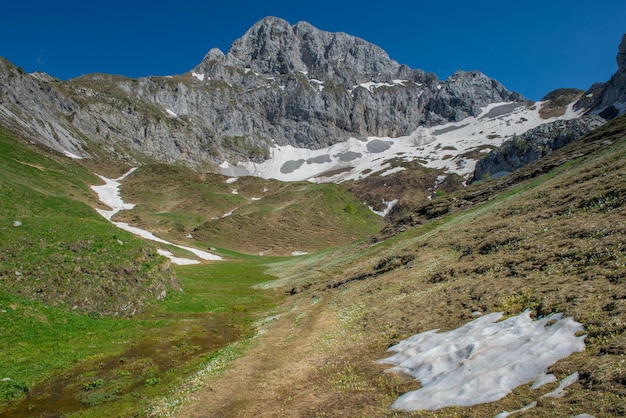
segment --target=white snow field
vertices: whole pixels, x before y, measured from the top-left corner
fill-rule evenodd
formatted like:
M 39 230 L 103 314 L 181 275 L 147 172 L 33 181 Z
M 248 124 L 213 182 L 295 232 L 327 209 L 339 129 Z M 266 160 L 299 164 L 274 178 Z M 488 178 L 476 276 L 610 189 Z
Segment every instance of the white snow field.
M 160 238 L 147 231 L 140 228 L 131 226 L 123 222 L 112 222 L 112 218 L 118 211 L 131 209 L 136 205 L 123 202 L 119 189 L 122 180 L 132 173 L 136 167 L 117 179 L 111 179 L 98 175 L 105 183 L 104 185 L 92 185 L 91 187 L 98 195 L 100 201 L 110 207 L 111 210 L 96 209 L 98 213 L 120 228 L 146 239 L 168 245 L 175 246 L 195 254 L 198 258 L 209 261 L 223 260 L 220 256 L 194 248 L 175 244 Z M 197 264 L 201 261 L 176 257 L 170 252 L 166 250 L 158 250 L 159 254 L 166 256 L 175 264 Z
M 318 150 L 275 145 L 270 150 L 270 158 L 262 163 L 240 162 L 235 165 L 225 161 L 219 166 L 222 174 L 233 177 L 250 175 L 268 179 L 272 178 L 284 181 L 299 181 L 306 180 L 319 183 L 335 183 L 363 178 L 374 173 L 385 176 L 405 168 L 392 165 L 393 160 L 407 162 L 417 160 L 427 167 L 438 168 L 466 177 L 473 173 L 476 160 L 463 155 L 472 150 L 489 151 L 489 147 L 499 147 L 504 141 L 542 124 L 558 120 L 574 119 L 580 116 L 570 105 L 563 116 L 543 120 L 538 114 L 543 102 L 529 104 L 509 102 L 491 104 L 483 108 L 479 117 L 469 117 L 459 122 L 429 127 L 419 127 L 410 135 L 396 138 L 382 137 L 369 137 L 365 139 L 350 138 L 346 141 Z
M 553 375 L 546 375 L 546 369 L 557 361 L 575 352 L 580 352 L 585 349 L 584 336 L 576 336 L 584 327 L 571 318 L 556 314 L 535 321 L 530 318 L 530 311 L 525 311 L 520 315 L 498 322 L 503 313 L 490 313 L 451 331 L 439 333 L 437 329 L 417 334 L 391 347 L 388 351 L 397 353 L 376 363 L 396 365 L 386 371 L 401 372 L 416 378 L 423 385 L 420 389 L 403 394 L 391 405 L 392 409 L 407 411 L 432 410 L 453 406 L 469 406 L 496 401 L 504 397 L 517 386 L 536 381 L 533 390 L 544 384 L 556 380 Z

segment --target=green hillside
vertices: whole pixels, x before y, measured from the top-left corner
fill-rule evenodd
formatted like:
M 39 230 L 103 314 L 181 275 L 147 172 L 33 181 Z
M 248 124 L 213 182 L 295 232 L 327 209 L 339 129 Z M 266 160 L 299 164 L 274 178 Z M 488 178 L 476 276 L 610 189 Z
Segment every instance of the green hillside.
M 203 358 L 248 332 L 258 310 L 266 310 L 271 301 L 268 292 L 251 291 L 250 286 L 268 279 L 254 261 L 238 262 L 225 269 L 208 264 L 189 269 L 173 269 L 167 259 L 157 254 L 154 245 L 119 229 L 97 214 L 93 207 L 99 205 L 90 186 L 101 180 L 77 162 L 49 150 L 32 145 L 5 131 L 0 132 L 0 359 L 0 416 L 29 416 L 33 414 L 87 411 L 88 416 L 133 415 L 148 407 L 150 399 L 173 385 L 188 371 L 198 367 Z
M 89 186 L 100 181 L 80 163 L 25 143 L 4 131 L 0 136 L 0 192 L 2 217 L 0 251 L 0 356 L 8 361 L 0 362 L 0 416 L 28 416 L 54 411 L 76 416 L 255 416 L 366 416 L 494 416 L 503 411 L 515 411 L 536 401 L 524 416 L 625 416 L 626 286 L 626 117 L 622 117 L 556 152 L 504 178 L 482 182 L 413 206 L 406 203 L 386 225 L 342 186 L 288 183 L 251 178 L 233 180 L 180 167 L 145 164 L 122 182 L 122 197 L 138 206 L 116 216 L 176 242 L 211 248 L 228 260 L 179 268 L 156 254 L 155 247 L 112 226 L 91 208 L 99 205 Z M 386 348 L 416 333 L 433 329 L 452 330 L 472 320 L 477 313 L 502 312 L 508 317 L 530 309 L 534 318 L 561 311 L 585 326 L 586 350 L 561 360 L 548 370 L 560 380 L 578 371 L 580 378 L 559 398 L 541 398 L 559 384 L 554 382 L 535 390 L 524 384 L 502 400 L 467 408 L 447 408 L 429 413 L 389 411 L 389 405 L 401 394 L 419 387 L 418 381 L 388 372 L 373 361 L 386 357 Z M 268 257 L 294 251 L 312 252 L 301 257 Z M 351 183 L 351 189 L 366 192 L 369 187 Z M 267 250 L 265 258 L 253 255 Z
M 98 205 L 89 186 L 101 182 L 98 178 L 70 159 L 23 143 L 5 131 L 0 131 L 0 208 L 2 223 L 0 227 L 0 251 L 2 263 L 0 289 L 42 302 L 75 310 L 82 313 L 127 315 L 140 310 L 145 300 L 154 300 L 162 292 L 176 286 L 174 277 L 166 267 L 167 260 L 158 255 L 152 246 L 116 228 L 95 212 L 92 207 Z
M 133 210 L 120 213 L 116 219 L 127 221 L 135 225 L 143 225 L 169 239 L 208 246 L 233 250 L 250 254 L 289 255 L 294 252 L 313 252 L 366 238 L 379 231 L 384 223 L 382 219 L 342 186 L 334 184 L 313 184 L 306 182 L 286 183 L 252 177 L 229 179 L 221 175 L 200 173 L 181 167 L 148 164 L 141 167 L 123 182 L 122 195 L 126 201 L 138 204 Z M 193 240 L 186 238 L 191 233 Z

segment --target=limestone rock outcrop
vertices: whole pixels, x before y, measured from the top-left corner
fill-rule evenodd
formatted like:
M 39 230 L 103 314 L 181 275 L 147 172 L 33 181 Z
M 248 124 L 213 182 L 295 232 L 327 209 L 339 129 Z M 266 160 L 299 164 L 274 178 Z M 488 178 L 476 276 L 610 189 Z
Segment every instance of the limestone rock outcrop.
M 456 73 L 447 80 L 441 81 L 434 75 L 396 63 L 379 47 L 348 34 L 320 31 L 304 21 L 292 26 L 282 19 L 268 17 L 257 23 L 225 53 L 212 48 L 200 63 L 188 73 L 166 77 L 148 77 L 136 79 L 95 73 L 65 82 L 43 74 L 26 74 L 6 61 L 0 62 L 0 123 L 13 126 L 32 138 L 58 149 L 81 155 L 92 155 L 102 151 L 127 160 L 146 158 L 166 162 L 182 162 L 193 166 L 218 164 L 223 161 L 265 160 L 273 143 L 315 149 L 344 141 L 350 137 L 407 135 L 421 125 L 433 125 L 477 115 L 481 107 L 494 102 L 525 101 L 521 95 L 508 91 L 498 82 L 477 71 Z
M 509 140 L 477 162 L 472 181 L 476 181 L 488 178 L 496 178 L 509 173 L 549 154 L 553 151 L 562 147 L 576 140 L 600 126 L 606 122 L 602 117 L 595 115 L 569 120 L 559 120 L 541 125 Z

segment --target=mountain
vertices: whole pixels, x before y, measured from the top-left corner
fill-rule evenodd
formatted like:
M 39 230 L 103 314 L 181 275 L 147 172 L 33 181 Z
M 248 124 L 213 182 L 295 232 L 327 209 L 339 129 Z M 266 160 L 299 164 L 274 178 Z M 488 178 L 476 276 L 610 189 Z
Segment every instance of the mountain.
M 612 119 L 626 112 L 626 33 L 618 48 L 618 53 L 616 58 L 618 69 L 608 82 L 595 84 L 584 93 L 573 89 L 559 89 L 550 93 L 543 98 L 544 108 L 548 112 L 553 108 L 558 108 L 564 104 L 574 102 L 574 110 L 585 112 L 580 118 L 567 121 L 562 120 L 546 123 L 504 142 L 502 146 L 485 156 L 477 162 L 472 181 L 476 181 L 486 177 L 501 176 L 526 165 L 577 139 L 601 125 L 606 120 Z
M 524 102 L 523 96 L 508 91 L 499 83 L 479 72 L 458 72 L 445 81 L 440 81 L 433 75 L 398 64 L 379 48 L 363 40 L 346 34 L 323 32 L 304 22 L 292 26 L 284 20 L 270 17 L 258 22 L 224 54 L 214 48 L 190 73 L 168 77 L 150 77 L 134 79 L 102 74 L 93 74 L 64 82 L 40 73 L 26 74 L 5 60 L 0 63 L 0 121 L 58 150 L 82 156 L 110 155 L 131 161 L 154 160 L 171 163 L 177 161 L 196 166 L 242 161 L 263 162 L 269 157 L 271 147 L 291 145 L 300 148 L 317 149 L 343 142 L 349 138 L 396 137 L 410 134 L 419 126 L 432 126 L 479 115 L 484 106 L 499 102 Z
M 257 24 L 225 54 L 214 49 L 189 73 L 168 77 L 127 78 L 97 73 L 64 82 L 42 73 L 28 74 L 0 59 L 0 302 L 0 376 L 0 417 L 56 415 L 101 416 L 285 416 L 401 416 L 389 408 L 400 395 L 428 385 L 432 370 L 452 364 L 501 392 L 504 387 L 489 374 L 500 365 L 490 353 L 487 367 L 472 367 L 472 356 L 494 346 L 492 338 L 457 339 L 445 357 L 412 345 L 407 361 L 410 371 L 421 356 L 426 374 L 418 382 L 377 363 L 389 348 L 425 337 L 446 338 L 502 313 L 507 319 L 494 325 L 509 334 L 499 352 L 529 362 L 551 350 L 541 337 L 573 319 L 580 351 L 549 366 L 545 373 L 494 402 L 438 410 L 430 415 L 502 416 L 524 411 L 536 416 L 624 416 L 626 273 L 624 208 L 626 203 L 626 116 L 611 117 L 621 111 L 619 74 L 586 92 L 563 88 L 532 104 L 478 72 L 459 72 L 444 81 L 393 62 L 379 48 L 351 36 L 319 31 L 309 25 L 267 18 Z M 96 212 L 107 200 L 122 209 L 112 220 L 144 229 L 177 245 L 141 239 L 116 227 Z M 467 184 L 484 154 L 493 155 L 492 169 L 511 173 Z M 472 393 L 467 381 L 440 386 L 434 398 Z M 222 261 L 198 261 L 194 250 L 215 251 Z M 508 327 L 524 316 L 535 328 Z M 93 185 L 105 181 L 93 172 L 111 177 L 96 196 Z M 505 368 L 507 380 L 529 367 Z M 179 267 L 174 259 L 198 262 Z M 263 398 L 248 396 L 263 387 Z
M 27 74 L 5 60 L 0 60 L 0 123 L 25 136 L 73 156 L 114 159 L 135 165 L 149 161 L 181 164 L 234 176 L 249 175 L 293 181 L 340 182 L 398 170 L 398 162 L 426 161 L 428 166 L 470 177 L 476 160 L 490 149 L 541 124 L 555 120 L 577 118 L 583 113 L 621 113 L 624 101 L 624 41 L 618 56 L 619 71 L 609 82 L 586 94 L 574 107 L 562 102 L 560 110 L 545 112 L 544 102 L 531 103 L 478 71 L 458 72 L 442 82 L 435 75 L 394 62 L 381 48 L 349 34 L 324 32 L 303 21 L 293 25 L 279 18 L 267 17 L 254 25 L 224 53 L 212 48 L 197 66 L 186 74 L 135 79 L 96 73 L 63 82 L 43 73 Z
M 560 148 L 580 138 L 606 122 L 601 116 L 583 116 L 579 118 L 570 120 L 561 120 L 543 124 L 507 141 L 477 162 L 472 180 L 476 181 L 486 178 L 495 178 L 507 174 L 547 155 L 556 149 Z

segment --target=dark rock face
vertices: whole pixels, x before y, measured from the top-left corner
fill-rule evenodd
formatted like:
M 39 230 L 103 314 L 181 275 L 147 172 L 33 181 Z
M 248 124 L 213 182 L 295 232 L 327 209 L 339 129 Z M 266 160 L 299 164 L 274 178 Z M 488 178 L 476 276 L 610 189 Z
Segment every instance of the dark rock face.
M 553 151 L 566 145 L 605 123 L 604 119 L 598 116 L 585 116 L 580 118 L 566 121 L 562 120 L 544 124 L 506 142 L 477 162 L 472 182 L 488 177 L 493 178 L 507 174 L 547 155 Z
M 622 40 L 618 48 L 618 54 L 616 60 L 617 60 L 618 68 L 618 72 L 622 71 L 626 71 L 626 34 L 622 36 Z
M 597 114 L 608 120 L 620 115 L 626 113 L 626 33 L 622 38 L 621 42 L 618 48 L 618 53 L 616 58 L 618 69 L 608 82 L 592 86 L 577 105 L 577 109 L 588 109 L 588 114 Z

